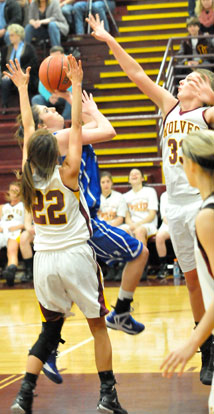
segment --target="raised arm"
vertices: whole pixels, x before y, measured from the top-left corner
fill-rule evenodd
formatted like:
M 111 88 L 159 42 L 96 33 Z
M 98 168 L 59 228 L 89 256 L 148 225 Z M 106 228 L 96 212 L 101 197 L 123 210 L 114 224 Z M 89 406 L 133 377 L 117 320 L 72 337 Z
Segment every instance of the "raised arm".
M 115 137 L 116 133 L 113 127 L 108 119 L 99 111 L 91 93 L 89 97 L 85 90 L 84 92 L 83 97 L 83 106 L 82 104 L 83 112 L 83 121 L 89 121 L 82 128 L 82 144 L 85 145 L 91 144 L 99 142 L 109 141 Z M 69 129 L 65 129 L 57 132 L 57 139 L 59 147 L 60 153 L 63 156 L 67 154 L 68 145 Z
M 26 68 L 26 73 L 23 72 L 17 59 L 15 59 L 15 63 L 10 59 L 9 64 L 6 65 L 9 72 L 3 72 L 3 74 L 8 76 L 13 82 L 17 88 L 19 93 L 20 107 L 24 132 L 23 152 L 22 165 L 22 169 L 27 157 L 27 144 L 30 137 L 33 133 L 35 131 L 35 127 L 31 109 L 28 92 L 28 86 L 30 74 L 30 67 Z
M 83 74 L 82 69 L 81 60 L 78 64 L 75 58 L 70 55 L 68 56 L 69 64 L 69 69 L 65 69 L 68 78 L 72 80 L 72 92 L 73 98 L 71 119 L 72 123 L 69 134 L 68 149 L 67 154 L 62 166 L 61 171 L 61 175 L 63 183 L 67 186 L 73 189 L 78 189 L 78 179 L 81 160 L 82 150 L 82 86 L 81 88 Z
M 91 14 L 86 20 L 90 25 L 93 30 L 92 36 L 101 41 L 106 42 L 108 46 L 111 50 L 123 70 L 127 75 L 138 87 L 144 94 L 146 94 L 161 110 L 164 117 L 168 112 L 175 104 L 177 100 L 166 90 L 153 82 L 146 74 L 143 69 L 134 58 L 131 57 L 119 44 L 114 37 L 109 34 L 104 28 L 104 22 L 100 20 L 99 15 L 96 15 L 95 19 Z

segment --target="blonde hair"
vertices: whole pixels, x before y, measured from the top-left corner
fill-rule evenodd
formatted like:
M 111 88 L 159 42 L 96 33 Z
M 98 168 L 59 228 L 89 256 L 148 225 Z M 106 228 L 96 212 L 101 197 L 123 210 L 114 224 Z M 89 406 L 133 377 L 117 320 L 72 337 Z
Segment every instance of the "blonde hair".
M 202 169 L 211 173 L 214 174 L 214 131 L 208 130 L 199 130 L 189 134 L 186 138 L 183 139 L 182 143 L 182 147 L 183 153 L 186 157 L 191 159 L 194 162 L 200 165 Z
M 14 23 L 14 24 L 9 25 L 7 29 L 8 33 L 11 34 L 11 33 L 20 36 L 21 40 L 24 40 L 25 36 L 25 31 L 23 27 L 21 25 L 17 24 Z
M 197 0 L 196 3 L 195 10 L 195 14 L 199 17 L 203 9 L 202 1 L 201 0 Z M 212 8 L 214 11 L 214 0 L 212 0 Z
M 209 70 L 205 69 L 194 69 L 194 73 L 195 72 L 199 73 L 202 79 L 206 81 L 208 77 L 209 82 L 210 80 L 210 85 L 213 91 L 214 91 L 214 73 Z

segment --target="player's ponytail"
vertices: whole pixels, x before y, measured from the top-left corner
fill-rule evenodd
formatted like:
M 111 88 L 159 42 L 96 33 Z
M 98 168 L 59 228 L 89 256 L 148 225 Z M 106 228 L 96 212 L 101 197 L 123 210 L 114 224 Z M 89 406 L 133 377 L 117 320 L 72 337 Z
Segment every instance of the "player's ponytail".
M 28 160 L 25 162 L 23 170 L 21 179 L 22 187 L 22 194 L 23 202 L 27 211 L 31 211 L 32 206 L 36 193 L 36 191 L 34 185 L 33 176 L 31 167 L 30 163 L 30 159 L 26 159 Z
M 28 142 L 27 159 L 24 166 L 23 170 L 22 179 L 22 193 L 24 201 L 25 206 L 28 211 L 31 209 L 36 193 L 34 182 L 47 182 L 51 177 L 54 171 L 58 158 L 58 149 L 56 137 L 51 134 L 47 129 L 38 129 L 31 137 Z

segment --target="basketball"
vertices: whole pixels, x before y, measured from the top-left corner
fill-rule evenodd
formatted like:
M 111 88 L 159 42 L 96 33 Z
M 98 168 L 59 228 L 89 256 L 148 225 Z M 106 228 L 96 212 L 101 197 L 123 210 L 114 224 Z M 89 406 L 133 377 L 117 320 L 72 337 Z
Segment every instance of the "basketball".
M 50 56 L 44 59 L 41 64 L 39 68 L 39 78 L 45 88 L 50 92 L 54 92 L 54 90 L 64 91 L 71 86 L 71 82 L 66 75 L 65 71 L 62 67 L 70 67 L 66 56 L 62 54 L 63 55 L 56 55 Z

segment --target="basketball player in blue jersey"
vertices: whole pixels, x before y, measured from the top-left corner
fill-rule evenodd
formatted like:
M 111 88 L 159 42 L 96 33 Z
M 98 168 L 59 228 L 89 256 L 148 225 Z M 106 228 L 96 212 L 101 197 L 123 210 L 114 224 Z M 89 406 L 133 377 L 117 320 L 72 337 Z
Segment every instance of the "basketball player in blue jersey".
M 194 225 L 196 215 L 201 203 L 201 197 L 198 189 L 193 187 L 189 184 L 183 169 L 182 148 L 181 149 L 182 140 L 192 131 L 214 128 L 214 73 L 203 69 L 199 69 L 189 74 L 185 79 L 180 82 L 177 99 L 165 89 L 154 83 L 146 74 L 143 69 L 117 42 L 105 29 L 98 15 L 94 18 L 91 14 L 87 20 L 93 30 L 92 34 L 96 39 L 107 43 L 113 54 L 126 74 L 138 87 L 144 93 L 160 108 L 164 121 L 164 129 L 162 149 L 163 157 L 163 166 L 169 203 L 167 211 L 167 217 L 172 244 L 182 270 L 184 272 L 194 319 L 196 326 L 201 319 L 205 310 L 200 286 L 197 274 L 194 253 Z M 212 336 L 201 346 L 202 356 L 202 368 L 200 374 L 201 381 L 205 384 L 210 385 L 213 372 L 210 368 L 210 349 L 212 345 Z
M 189 339 L 183 346 L 172 352 L 166 357 L 161 367 L 163 370 L 163 376 L 167 377 L 171 377 L 177 366 L 180 365 L 179 372 L 182 373 L 188 360 L 194 355 L 198 348 L 209 335 L 212 331 L 214 334 L 214 257 L 213 253 L 214 249 L 214 132 L 208 131 L 196 131 L 183 140 L 182 144 L 184 164 L 183 164 L 189 183 L 194 187 L 199 189 L 203 201 L 199 212 L 196 218 L 195 253 L 198 275 L 202 291 L 206 312 Z M 209 414 L 214 413 L 214 375 L 213 373 L 212 385 L 208 404 L 209 406 Z
M 61 329 L 65 318 L 70 312 L 71 306 L 74 301 L 85 316 L 95 342 L 95 360 L 101 384 L 100 391 L 100 398 L 97 405 L 97 411 L 101 413 L 108 412 L 119 414 L 128 414 L 119 403 L 115 386 L 116 382 L 112 369 L 112 351 L 104 316 L 108 313 L 103 292 L 103 281 L 100 268 L 94 259 L 94 252 L 87 242 L 92 232 L 88 207 L 78 183 L 82 149 L 82 92 L 81 87 L 83 74 L 81 65 L 70 54 L 68 58 L 70 67 L 66 71 L 67 76 L 72 82 L 73 95 L 72 114 L 72 125 L 70 129 L 67 155 L 61 166 L 57 165 L 58 161 L 59 151 L 56 138 L 47 128 L 39 129 L 32 134 L 35 128 L 28 96 L 28 87 L 30 67 L 23 73 L 17 59 L 15 63 L 11 60 L 8 75 L 17 87 L 19 92 L 21 109 L 26 111 L 27 124 L 23 119 L 24 133 L 21 187 L 25 207 L 27 211 L 32 212 L 35 226 L 34 287 L 43 318 L 42 330 L 38 339 L 29 351 L 26 372 L 19 392 L 11 408 L 12 414 L 31 414 L 35 387 L 38 376 L 51 351 L 61 341 Z

